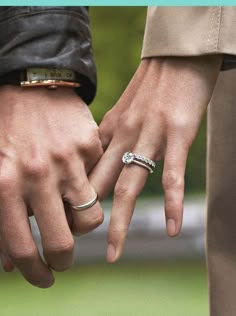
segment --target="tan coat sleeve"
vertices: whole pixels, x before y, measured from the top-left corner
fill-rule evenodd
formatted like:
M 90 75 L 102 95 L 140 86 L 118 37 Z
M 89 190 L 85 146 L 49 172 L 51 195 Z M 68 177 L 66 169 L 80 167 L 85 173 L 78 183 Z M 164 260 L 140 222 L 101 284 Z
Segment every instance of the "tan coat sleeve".
M 236 55 L 236 7 L 225 7 L 220 6 L 216 7 L 210 6 L 204 7 L 149 7 L 148 9 L 144 39 L 142 53 L 142 58 L 157 56 L 194 56 L 206 54 L 213 54 L 220 53 Z

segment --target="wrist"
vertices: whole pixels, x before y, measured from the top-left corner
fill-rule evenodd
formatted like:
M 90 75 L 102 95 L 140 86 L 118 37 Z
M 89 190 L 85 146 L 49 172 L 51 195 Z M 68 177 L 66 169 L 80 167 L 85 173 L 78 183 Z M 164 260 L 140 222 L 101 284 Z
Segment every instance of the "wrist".
M 206 68 L 209 70 L 210 68 L 212 72 L 217 71 L 219 72 L 224 58 L 222 54 L 217 54 L 213 55 L 191 56 L 165 56 L 161 57 L 161 56 L 143 59 L 143 61 L 148 61 L 149 64 L 156 65 L 156 67 L 162 67 L 166 65 L 168 65 L 173 68 L 175 67 L 177 68 L 181 67 L 182 69 L 185 68 L 195 69 L 197 67 Z
M 152 80 L 160 83 L 159 88 L 163 86 L 165 90 L 169 90 L 171 82 L 173 82 L 175 86 L 182 86 L 182 90 L 186 87 L 191 87 L 198 90 L 203 89 L 206 93 L 211 94 L 213 90 L 220 71 L 223 60 L 223 55 L 217 54 L 219 55 L 190 56 L 174 57 L 156 57 L 144 60 L 144 61 L 148 62 L 146 66 L 149 70 L 152 75 Z M 174 90 L 174 87 L 170 88 Z
M 27 105 L 31 106 L 30 110 L 36 108 L 40 111 L 44 109 L 47 110 L 47 106 L 51 104 L 55 107 L 60 103 L 60 109 L 62 104 L 67 108 L 73 100 L 73 104 L 78 104 L 78 108 L 80 104 L 85 104 L 81 97 L 76 94 L 75 89 L 58 87 L 57 89 L 53 90 L 47 89 L 44 87 L 33 87 L 29 89 L 23 88 L 19 86 L 15 85 L 4 85 L 0 87 L 0 97 L 2 101 L 0 107 L 7 107 L 15 104 L 18 106 L 23 105 Z

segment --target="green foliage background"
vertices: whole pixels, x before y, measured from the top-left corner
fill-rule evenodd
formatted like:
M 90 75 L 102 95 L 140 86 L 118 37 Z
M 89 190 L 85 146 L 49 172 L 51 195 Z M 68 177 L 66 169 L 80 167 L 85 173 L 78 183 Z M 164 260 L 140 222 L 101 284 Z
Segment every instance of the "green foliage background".
M 55 273 L 56 281 L 54 286 L 46 290 L 33 287 L 24 281 L 19 273 L 0 273 L 0 280 L 1 284 L 0 291 L 0 307 L 2 316 L 97 316 L 192 316 L 207 316 L 207 297 L 206 274 L 204 264 L 200 262 L 179 263 L 175 262 L 162 264 L 152 263 L 118 264 L 109 266 L 101 264 L 80 266 L 80 268 L 60 273 Z
M 98 87 L 97 96 L 91 108 L 97 122 L 101 121 L 103 116 L 116 102 L 126 87 L 133 75 L 139 65 L 145 24 L 146 12 L 146 7 L 90 7 L 90 16 L 93 39 L 93 45 L 98 74 Z M 187 164 L 185 183 L 185 192 L 201 192 L 205 190 L 205 166 L 206 144 L 206 119 L 204 119 L 196 140 L 191 149 Z M 162 191 L 161 186 L 162 162 L 160 162 L 154 174 L 149 177 L 148 182 L 143 193 L 147 195 L 154 194 L 161 194 Z

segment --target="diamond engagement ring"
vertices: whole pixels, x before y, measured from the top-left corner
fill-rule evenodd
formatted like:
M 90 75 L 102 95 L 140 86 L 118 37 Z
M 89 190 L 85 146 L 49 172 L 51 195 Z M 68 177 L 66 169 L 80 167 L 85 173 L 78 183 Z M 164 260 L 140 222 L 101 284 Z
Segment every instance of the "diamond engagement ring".
M 140 166 L 145 168 L 151 173 L 153 173 L 153 171 L 156 165 L 154 161 L 143 156 L 135 154 L 130 152 L 125 152 L 122 158 L 122 161 L 123 163 L 128 165 L 129 164 L 134 163 Z
M 77 211 L 82 211 L 87 209 L 93 206 L 98 200 L 98 195 L 96 192 L 96 196 L 93 199 L 86 203 L 81 205 L 75 206 L 71 205 L 72 208 Z

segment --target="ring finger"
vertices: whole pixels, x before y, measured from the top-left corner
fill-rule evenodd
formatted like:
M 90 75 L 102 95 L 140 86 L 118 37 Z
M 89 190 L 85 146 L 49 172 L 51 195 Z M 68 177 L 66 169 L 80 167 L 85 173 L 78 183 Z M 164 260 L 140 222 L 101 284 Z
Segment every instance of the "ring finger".
M 133 163 L 124 167 L 117 182 L 115 189 L 108 236 L 108 242 L 107 259 L 110 263 L 116 261 L 121 255 L 124 246 L 129 224 L 132 216 L 136 201 L 146 182 L 149 173 L 148 169 Z M 160 149 L 162 144 L 160 142 L 161 137 L 156 137 L 155 143 L 150 147 L 149 137 L 147 132 L 141 133 L 140 137 L 133 151 L 137 154 L 142 155 L 152 160 L 161 159 Z

